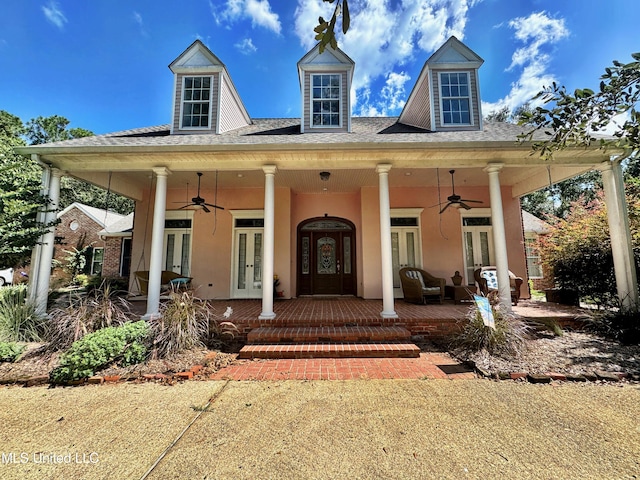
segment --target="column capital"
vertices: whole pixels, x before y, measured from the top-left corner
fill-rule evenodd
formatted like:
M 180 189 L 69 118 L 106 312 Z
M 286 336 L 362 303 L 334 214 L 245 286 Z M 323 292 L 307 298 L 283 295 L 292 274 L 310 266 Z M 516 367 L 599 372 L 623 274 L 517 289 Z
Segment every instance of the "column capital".
M 152 170 L 155 175 L 157 176 L 161 176 L 165 177 L 171 174 L 172 172 L 166 167 L 154 167 Z
M 274 165 L 263 165 L 262 168 L 264 173 L 268 175 L 270 174 L 274 176 L 277 171 L 277 167 Z
M 493 173 L 499 173 L 505 165 L 501 162 L 494 162 L 492 163 L 488 163 L 486 167 L 485 166 L 484 171 L 490 174 Z
M 380 174 L 383 173 L 388 173 L 392 167 L 392 165 L 390 164 L 378 164 L 376 167 L 376 173 Z
M 50 167 L 51 175 L 55 177 L 59 177 L 63 176 L 66 172 L 56 167 Z

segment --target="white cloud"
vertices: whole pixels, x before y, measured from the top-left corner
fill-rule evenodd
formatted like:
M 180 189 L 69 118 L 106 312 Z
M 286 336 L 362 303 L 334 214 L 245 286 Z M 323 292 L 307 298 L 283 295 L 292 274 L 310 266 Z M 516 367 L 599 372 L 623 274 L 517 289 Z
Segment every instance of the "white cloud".
M 246 38 L 235 44 L 233 45 L 243 54 L 248 55 L 257 51 L 257 47 L 253 44 L 253 42 L 251 38 Z
M 221 25 L 227 23 L 233 23 L 242 19 L 250 19 L 254 28 L 257 26 L 265 28 L 279 35 L 281 31 L 281 25 L 278 14 L 274 13 L 268 0 L 227 0 L 218 5 L 211 0 L 209 0 L 210 11 L 217 25 Z
M 359 106 L 355 114 L 359 116 L 392 116 L 404 107 L 406 95 L 405 84 L 412 78 L 404 72 L 390 72 L 386 77 L 385 83 L 377 97 L 372 97 L 371 90 L 368 86 L 363 88 L 359 91 L 360 99 Z
M 47 5 L 41 7 L 47 20 L 61 30 L 63 30 L 65 25 L 68 21 L 64 14 L 57 3 L 51 0 Z
M 525 17 L 521 17 L 511 20 L 507 25 L 515 31 L 514 37 L 524 44 L 513 53 L 511 63 L 506 71 L 514 71 L 521 70 L 518 80 L 512 83 L 510 91 L 506 96 L 494 103 L 483 103 L 483 115 L 499 110 L 506 106 L 512 111 L 519 106 L 531 100 L 544 86 L 548 86 L 558 79 L 548 70 L 551 57 L 545 50 L 570 35 L 563 18 L 551 18 L 546 12 L 537 12 Z
M 133 15 L 133 19 L 138 26 L 140 30 L 141 35 L 147 37 L 148 33 L 145 27 L 144 21 L 142 16 L 139 12 L 135 11 L 134 11 Z
M 135 22 L 141 27 L 143 26 L 143 21 L 142 17 L 140 13 L 134 11 L 133 17 Z
M 404 93 L 404 83 L 410 79 L 405 73 L 393 78 L 389 72 L 399 71 L 402 66 L 418 57 L 418 61 L 424 61 L 453 34 L 463 40 L 469 8 L 476 4 L 478 0 L 402 0 L 398 3 L 387 0 L 350 0 L 351 26 L 346 36 L 338 35 L 338 44 L 356 63 L 353 85 L 353 110 L 361 115 L 397 114 L 400 107 L 398 82 L 402 81 L 402 93 Z M 299 0 L 296 11 L 295 31 L 304 47 L 310 50 L 316 43 L 313 30 L 320 15 L 329 20 L 333 12 L 333 5 L 316 0 Z M 381 94 L 372 94 L 370 86 L 375 80 L 384 78 L 386 83 Z

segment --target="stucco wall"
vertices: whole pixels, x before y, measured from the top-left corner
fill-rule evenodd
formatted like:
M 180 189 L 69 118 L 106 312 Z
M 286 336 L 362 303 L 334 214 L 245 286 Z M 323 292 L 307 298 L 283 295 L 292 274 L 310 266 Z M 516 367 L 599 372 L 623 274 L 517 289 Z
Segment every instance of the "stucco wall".
M 264 208 L 264 188 L 248 188 L 244 189 L 219 189 L 216 202 L 226 209 L 206 213 L 200 210 L 193 213 L 192 234 L 192 252 L 191 275 L 198 294 L 201 298 L 214 298 L 225 299 L 230 297 L 230 285 L 232 274 L 233 219 L 230 210 L 260 210 Z M 290 296 L 291 288 L 289 274 L 291 245 L 289 216 L 291 200 L 288 188 L 276 188 L 275 246 L 276 250 L 274 272 L 280 276 L 281 284 L 279 290 L 285 289 L 285 295 Z M 135 235 L 133 242 L 132 273 L 138 270 L 148 270 L 151 251 L 151 228 L 153 216 L 153 190 L 150 205 L 148 193 L 138 207 L 134 229 L 144 229 L 146 223 L 147 235 Z M 167 191 L 167 204 L 169 208 L 180 206 L 180 202 L 184 202 L 184 190 L 176 189 Z M 202 189 L 201 196 L 211 203 L 216 192 Z
M 366 298 L 378 298 L 382 296 L 380 246 L 379 197 L 378 187 L 364 187 L 357 193 L 331 194 L 307 194 L 293 193 L 287 188 L 276 188 L 275 253 L 274 273 L 279 274 L 280 284 L 277 290 L 284 290 L 286 299 L 296 294 L 297 225 L 304 220 L 327 215 L 344 218 L 353 222 L 356 228 L 357 295 Z M 229 298 L 232 267 L 233 218 L 229 210 L 263 209 L 264 203 L 264 189 L 260 188 L 235 189 L 219 189 L 218 203 L 226 208 L 216 214 L 197 211 L 193 215 L 192 275 L 201 298 Z M 450 208 L 439 216 L 437 188 L 390 188 L 391 208 L 424 208 L 421 216 L 422 266 L 434 275 L 445 278 L 448 284 L 455 270 L 463 271 L 462 225 L 459 210 Z M 503 187 L 502 195 L 507 235 L 509 268 L 519 276 L 526 277 L 526 261 L 524 253 L 519 200 L 511 197 L 510 188 Z M 153 205 L 149 205 L 146 194 L 145 200 L 139 203 L 135 220 L 136 233 L 133 240 L 132 271 L 149 269 Z M 465 197 L 484 201 L 482 207 L 489 208 L 489 195 L 487 187 L 458 187 L 456 192 Z M 178 206 L 184 199 L 184 189 L 168 191 L 167 206 Z M 214 198 L 214 191 L 202 190 L 201 195 L 209 200 Z M 144 235 L 145 222 L 148 229 Z

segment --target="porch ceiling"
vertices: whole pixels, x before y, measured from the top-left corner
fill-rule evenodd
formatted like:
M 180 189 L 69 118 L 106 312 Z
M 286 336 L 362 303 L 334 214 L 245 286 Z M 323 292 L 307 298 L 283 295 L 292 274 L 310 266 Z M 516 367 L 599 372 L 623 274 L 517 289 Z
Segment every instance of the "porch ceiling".
M 359 191 L 363 187 L 378 187 L 379 178 L 374 167 L 366 168 L 340 168 L 328 166 L 318 166 L 308 169 L 290 169 L 279 167 L 275 177 L 275 187 L 286 187 L 297 193 L 351 193 Z M 406 188 L 441 186 L 448 189 L 452 183 L 448 170 L 455 168 L 455 187 L 488 186 L 488 176 L 483 170 L 485 166 L 452 166 L 416 168 L 412 167 L 393 166 L 389 173 L 389 186 Z M 551 182 L 561 181 L 596 167 L 603 159 L 588 164 L 567 166 L 523 165 L 505 165 L 500 175 L 501 185 L 511 186 L 514 197 L 526 194 L 546 186 Z M 152 171 L 91 171 L 70 169 L 65 173 L 106 188 L 110 185 L 112 191 L 138 200 L 142 198 L 144 190 L 149 188 L 153 182 Z M 232 169 L 218 170 L 218 188 L 223 189 L 252 188 L 264 188 L 264 174 L 261 168 L 248 170 Z M 175 170 L 170 168 L 171 173 L 168 178 L 168 189 L 188 188 L 195 190 L 197 183 L 196 171 L 203 172 L 201 181 L 203 190 L 215 189 L 216 175 L 210 164 L 207 168 L 195 168 L 191 170 Z M 326 170 L 332 174 L 328 181 L 321 181 L 319 173 Z

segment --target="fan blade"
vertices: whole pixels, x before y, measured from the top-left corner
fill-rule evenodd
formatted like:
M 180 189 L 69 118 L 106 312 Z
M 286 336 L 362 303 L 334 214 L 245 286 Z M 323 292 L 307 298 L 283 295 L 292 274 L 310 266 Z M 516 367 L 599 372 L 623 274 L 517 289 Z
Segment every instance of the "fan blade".
M 466 199 L 461 199 L 459 200 L 463 202 L 474 203 L 483 203 L 482 201 Z
M 452 203 L 448 203 L 440 210 L 439 214 L 442 214 L 451 204 Z
M 179 209 L 183 209 L 196 205 L 194 204 L 189 204 L 185 205 L 181 206 L 183 207 L 179 207 Z
M 203 204 L 201 205 L 203 210 L 207 213 L 210 213 L 210 211 L 205 204 Z
M 209 206 L 210 206 L 210 207 L 222 210 L 224 210 L 224 207 L 219 206 L 214 204 L 206 203 L 203 204 Z
M 467 205 L 461 201 L 460 200 L 459 205 L 462 207 L 467 210 L 471 209 L 471 207 Z

